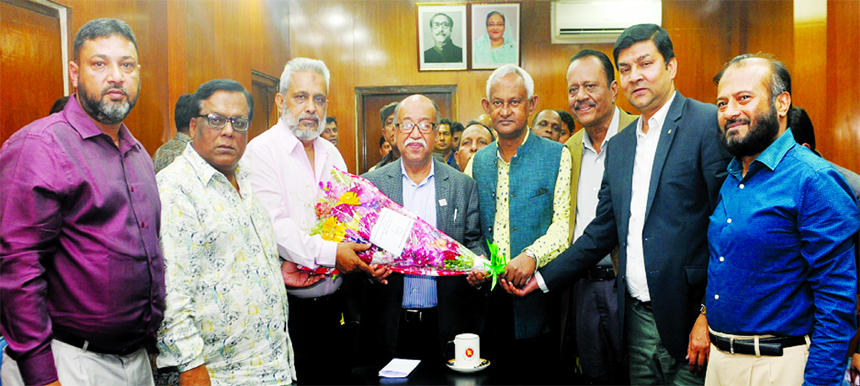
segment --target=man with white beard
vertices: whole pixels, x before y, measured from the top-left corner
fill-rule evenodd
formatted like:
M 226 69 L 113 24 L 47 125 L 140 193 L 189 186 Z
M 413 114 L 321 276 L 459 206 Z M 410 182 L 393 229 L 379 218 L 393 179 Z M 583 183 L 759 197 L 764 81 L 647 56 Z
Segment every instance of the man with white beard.
M 281 116 L 277 124 L 250 142 L 245 155 L 251 174 L 252 189 L 268 212 L 273 222 L 276 241 L 280 257 L 306 267 L 335 267 L 344 274 L 361 271 L 377 275 L 383 282 L 386 269 L 375 271 L 357 257 L 356 252 L 366 250 L 370 246 L 346 242 L 338 243 L 324 240 L 318 235 L 311 236 L 310 231 L 317 221 L 314 206 L 319 190 L 319 183 L 331 179 L 331 167 L 347 170 L 343 157 L 330 142 L 318 136 L 324 131 L 330 72 L 322 61 L 297 57 L 286 64 L 280 80 L 280 89 L 275 100 Z M 291 316 L 287 322 L 294 346 L 297 376 L 303 383 L 314 384 L 342 383 L 350 370 L 346 365 L 349 348 L 337 349 L 344 303 L 342 292 L 338 290 L 343 280 L 341 276 L 330 276 L 312 286 L 304 288 L 287 288 Z

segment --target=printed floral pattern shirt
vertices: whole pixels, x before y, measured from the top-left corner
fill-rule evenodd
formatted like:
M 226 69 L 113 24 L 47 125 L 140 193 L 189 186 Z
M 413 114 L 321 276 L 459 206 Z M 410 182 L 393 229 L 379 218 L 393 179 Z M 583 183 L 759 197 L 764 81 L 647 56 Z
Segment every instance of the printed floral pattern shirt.
M 166 266 L 165 278 L 167 291 L 165 317 L 159 333 L 158 367 L 176 366 L 182 372 L 205 364 L 213 385 L 270 385 L 291 384 L 296 378 L 291 341 L 286 330 L 288 315 L 287 299 L 272 227 L 269 217 L 253 193 L 241 163 L 236 173 L 241 196 L 223 175 L 203 160 L 189 143 L 183 154 L 157 176 L 162 203 L 162 219 L 161 240 Z

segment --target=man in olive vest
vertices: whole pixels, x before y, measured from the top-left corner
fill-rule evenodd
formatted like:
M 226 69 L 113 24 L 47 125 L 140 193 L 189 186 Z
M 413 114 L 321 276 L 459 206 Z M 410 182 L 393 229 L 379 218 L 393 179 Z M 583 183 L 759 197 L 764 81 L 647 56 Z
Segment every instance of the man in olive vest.
M 487 81 L 487 98 L 481 101 L 498 134 L 498 140 L 478 151 L 466 168 L 465 174 L 473 176 L 477 181 L 482 233 L 486 239 L 499 247 L 498 253 L 512 257 L 499 279 L 505 284 L 524 285 L 536 269 L 544 266 L 569 245 L 570 186 L 571 158 L 569 150 L 562 145 L 530 133 L 527 123 L 537 104 L 533 81 L 528 73 L 520 67 L 509 64 L 498 68 Z M 558 336 L 551 319 L 551 295 L 540 292 L 521 298 L 513 298 L 501 288 L 495 288 L 490 294 L 489 305 L 482 341 L 482 352 L 501 368 L 511 369 L 510 380 L 518 384 L 523 373 L 519 369 L 553 369 L 552 361 L 558 349 Z M 541 371 L 537 380 L 535 372 L 530 372 L 522 382 L 537 383 L 553 383 L 551 371 Z M 481 285 L 488 279 L 487 275 L 475 272 L 467 278 L 474 285 Z

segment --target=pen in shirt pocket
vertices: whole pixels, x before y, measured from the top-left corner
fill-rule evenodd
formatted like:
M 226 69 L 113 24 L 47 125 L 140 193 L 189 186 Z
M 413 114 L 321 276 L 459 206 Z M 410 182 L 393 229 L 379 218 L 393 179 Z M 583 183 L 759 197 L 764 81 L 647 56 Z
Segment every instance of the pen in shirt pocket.
M 453 216 L 453 220 L 456 221 L 457 217 L 457 214 L 458 210 L 459 209 L 455 208 Z

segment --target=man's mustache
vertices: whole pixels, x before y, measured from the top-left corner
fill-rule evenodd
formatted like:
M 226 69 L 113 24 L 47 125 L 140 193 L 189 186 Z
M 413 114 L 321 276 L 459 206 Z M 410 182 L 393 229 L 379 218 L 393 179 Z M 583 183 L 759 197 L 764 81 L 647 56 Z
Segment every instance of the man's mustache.
M 576 102 L 574 106 L 574 110 L 579 110 L 584 103 L 587 107 L 595 107 L 596 105 L 597 104 L 593 101 L 586 101 L 582 102 Z
M 128 96 L 128 91 L 120 85 L 118 84 L 114 84 L 108 86 L 103 90 L 102 95 L 103 96 L 107 94 L 109 92 L 114 90 L 118 90 L 122 92 L 125 96 Z
M 730 126 L 736 123 L 741 123 L 746 125 L 749 126 L 751 122 L 751 120 L 747 118 L 740 117 L 738 118 L 731 118 L 726 121 L 723 127 L 724 131 L 728 130 Z

